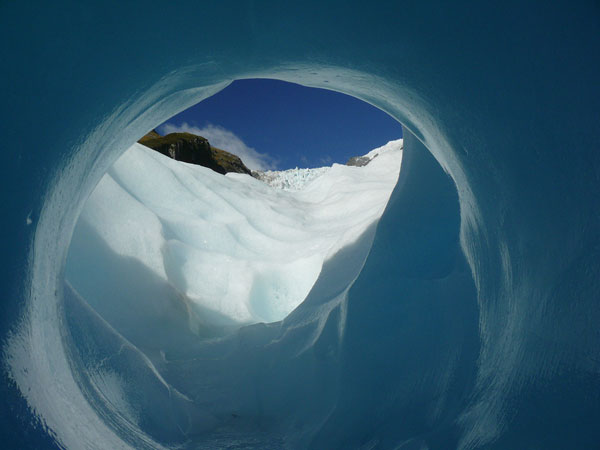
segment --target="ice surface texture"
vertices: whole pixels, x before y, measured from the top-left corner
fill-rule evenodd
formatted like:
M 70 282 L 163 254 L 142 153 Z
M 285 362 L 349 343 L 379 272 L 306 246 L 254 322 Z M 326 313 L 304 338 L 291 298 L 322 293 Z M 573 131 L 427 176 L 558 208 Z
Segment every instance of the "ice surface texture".
M 151 326 L 155 335 L 167 316 L 182 316 L 172 310 L 187 310 L 189 329 L 203 336 L 242 324 L 281 321 L 305 299 L 320 273 L 323 262 L 345 246 L 354 243 L 381 215 L 397 180 L 400 167 L 402 139 L 376 149 L 381 155 L 369 165 L 359 168 L 336 164 L 331 167 L 269 173 L 270 184 L 295 189 L 290 193 L 243 174 L 221 175 L 205 167 L 177 162 L 136 143 L 116 162 L 102 179 L 86 203 L 74 232 L 66 267 L 66 279 L 85 299 L 126 337 L 139 343 L 147 333 L 143 330 Z M 145 271 L 163 287 L 147 291 L 147 285 L 134 275 Z M 186 329 L 186 324 L 173 320 L 174 330 Z M 142 316 L 150 311 L 152 321 L 143 323 Z M 136 322 L 135 334 L 125 322 Z M 303 177 L 289 177 L 301 170 Z
M 180 2 L 159 6 L 133 1 L 106 7 L 106 2 L 60 3 L 5 2 L 1 7 L 3 182 L 2 340 L 4 365 L 2 392 L 2 444 L 9 448 L 157 448 L 178 442 L 199 448 L 376 448 L 384 449 L 463 448 L 594 448 L 600 440 L 600 309 L 598 304 L 600 272 L 600 133 L 597 115 L 600 110 L 600 26 L 597 2 L 548 2 L 381 2 Z M 397 118 L 416 137 L 405 136 L 402 175 L 375 233 L 372 249 L 352 289 L 345 290 L 345 276 L 360 254 L 360 243 L 325 265 L 308 301 L 281 324 L 247 326 L 231 337 L 160 360 L 160 355 L 144 356 L 92 312 L 64 284 L 64 262 L 77 217 L 85 201 L 108 168 L 138 138 L 169 117 L 223 88 L 230 80 L 247 77 L 270 77 L 338 90 L 370 102 Z

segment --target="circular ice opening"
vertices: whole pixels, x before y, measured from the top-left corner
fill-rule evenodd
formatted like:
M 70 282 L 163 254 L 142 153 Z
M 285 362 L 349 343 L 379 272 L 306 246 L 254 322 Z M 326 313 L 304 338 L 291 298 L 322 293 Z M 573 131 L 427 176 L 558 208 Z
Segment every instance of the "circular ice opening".
M 67 258 L 65 277 L 72 289 L 122 336 L 145 350 L 165 351 L 200 337 L 217 337 L 246 324 L 281 321 L 307 298 L 326 260 L 358 240 L 380 217 L 398 177 L 402 152 L 401 127 L 395 120 L 366 103 L 339 93 L 272 80 L 243 80 L 172 118 L 144 136 L 128 150 L 107 171 L 87 201 L 78 220 Z

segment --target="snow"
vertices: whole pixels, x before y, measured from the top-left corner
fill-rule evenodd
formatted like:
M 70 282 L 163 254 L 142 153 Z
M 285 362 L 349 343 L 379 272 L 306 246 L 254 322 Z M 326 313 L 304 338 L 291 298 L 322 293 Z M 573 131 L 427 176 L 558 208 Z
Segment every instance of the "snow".
M 258 171 L 254 173 L 256 177 L 272 187 L 288 191 L 297 191 L 303 189 L 308 183 L 329 171 L 330 167 L 324 167 L 311 169 L 307 168 L 299 168 L 295 168 L 282 171 Z
M 174 310 L 173 302 L 182 305 L 187 309 L 189 328 L 195 332 L 208 327 L 228 327 L 261 322 L 273 322 L 283 319 L 305 299 L 315 283 L 326 260 L 355 241 L 381 216 L 398 177 L 402 154 L 402 140 L 396 140 L 368 153 L 370 158 L 378 154 L 366 167 L 353 167 L 335 164 L 331 167 L 263 172 L 262 181 L 244 174 L 231 173 L 224 176 L 206 168 L 174 161 L 139 144 L 132 145 L 103 177 L 85 205 L 75 230 L 67 263 L 67 279 L 76 290 L 109 321 L 133 335 L 130 325 L 117 324 L 125 317 L 135 317 L 137 309 L 148 308 L 155 311 L 155 321 L 159 321 L 161 313 Z M 136 292 L 134 286 L 142 268 L 162 287 L 154 291 Z M 129 296 L 118 301 L 121 317 L 108 309 L 107 299 L 129 291 Z M 112 275 L 94 274 L 89 267 L 112 267 Z M 139 296 L 145 304 L 131 301 Z
M 288 191 L 298 191 L 304 189 L 307 184 L 329 171 L 332 168 L 327 166 L 318 168 L 297 168 L 280 171 L 266 170 L 268 171 L 255 171 L 254 176 L 272 187 Z M 397 141 L 393 141 L 381 147 L 375 148 L 363 156 L 370 161 L 378 155 L 394 149 L 399 145 Z

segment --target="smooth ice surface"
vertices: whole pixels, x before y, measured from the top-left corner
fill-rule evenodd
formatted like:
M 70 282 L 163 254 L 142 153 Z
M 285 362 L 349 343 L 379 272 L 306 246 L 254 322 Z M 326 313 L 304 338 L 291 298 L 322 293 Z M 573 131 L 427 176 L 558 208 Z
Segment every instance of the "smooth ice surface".
M 67 281 L 106 318 L 117 307 L 135 321 L 136 312 L 151 308 L 163 313 L 178 306 L 188 308 L 188 325 L 198 333 L 217 328 L 260 322 L 274 322 L 284 318 L 305 299 L 320 273 L 323 262 L 357 240 L 381 215 L 398 178 L 402 152 L 402 139 L 369 152 L 368 159 L 379 155 L 363 168 L 335 164 L 331 167 L 268 172 L 266 183 L 244 174 L 221 175 L 207 168 L 178 162 L 138 144 L 127 150 L 103 177 L 86 203 L 74 232 L 66 269 Z M 165 288 L 147 292 L 136 274 L 141 268 L 148 271 Z M 110 276 L 98 267 L 116 267 Z M 114 317 L 110 322 L 124 323 L 123 317 Z M 160 323 L 160 313 L 156 312 L 155 323 Z M 173 295 L 165 295 L 165 289 L 171 289 Z
M 0 11 L 2 170 L 1 332 L 3 365 L 0 409 L 2 444 L 4 448 L 186 448 L 436 449 L 595 448 L 600 440 L 600 285 L 600 127 L 600 19 L 597 1 L 505 2 L 440 1 L 167 2 L 159 5 L 133 2 L 66 2 L 1 2 Z M 255 324 L 201 346 L 181 345 L 187 352 L 142 352 L 90 309 L 64 282 L 65 262 L 75 223 L 86 200 L 109 167 L 141 136 L 175 114 L 222 89 L 232 80 L 253 77 L 273 78 L 345 92 L 381 108 L 405 125 L 402 172 L 377 228 L 365 262 L 361 239 L 325 264 L 308 298 L 284 321 L 271 325 Z M 161 285 L 145 270 L 137 271 L 149 293 Z M 145 340 L 154 336 L 155 328 L 137 330 Z

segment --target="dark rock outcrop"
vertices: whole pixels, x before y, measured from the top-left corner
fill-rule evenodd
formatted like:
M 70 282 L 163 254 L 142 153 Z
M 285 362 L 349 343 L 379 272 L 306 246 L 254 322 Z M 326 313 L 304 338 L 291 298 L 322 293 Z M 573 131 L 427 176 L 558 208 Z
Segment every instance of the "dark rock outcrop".
M 365 166 L 370 162 L 370 158 L 369 158 L 365 156 L 354 156 L 356 157 L 352 157 L 347 161 L 346 165 L 349 166 L 355 166 L 360 167 Z
M 239 157 L 228 152 L 211 146 L 209 142 L 206 138 L 189 133 L 172 133 L 165 136 L 160 136 L 154 129 L 137 142 L 175 160 L 203 166 L 222 174 L 230 172 L 241 173 L 251 175 L 251 171 L 247 168 Z

